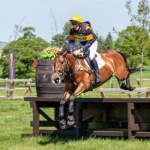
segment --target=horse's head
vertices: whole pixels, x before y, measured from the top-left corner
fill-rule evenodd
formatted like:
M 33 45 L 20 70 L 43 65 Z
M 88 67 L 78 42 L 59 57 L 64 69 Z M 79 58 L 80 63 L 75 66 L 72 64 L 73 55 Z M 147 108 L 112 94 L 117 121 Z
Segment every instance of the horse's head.
M 55 53 L 55 57 L 56 56 L 54 60 L 54 71 L 53 78 L 55 82 L 55 83 L 59 83 L 62 78 L 64 73 L 66 72 L 67 66 L 67 61 L 65 56 L 67 53 L 67 51 L 64 52 L 60 51 L 59 53 Z

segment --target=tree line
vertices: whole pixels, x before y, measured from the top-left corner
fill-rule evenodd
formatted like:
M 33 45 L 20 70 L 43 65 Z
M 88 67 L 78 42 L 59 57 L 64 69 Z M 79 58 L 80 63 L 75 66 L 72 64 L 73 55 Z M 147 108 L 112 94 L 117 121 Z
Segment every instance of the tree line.
M 143 65 L 150 65 L 150 38 L 149 34 L 150 30 L 149 11 L 150 11 L 149 2 L 146 0 L 141 0 L 138 6 L 138 11 L 136 15 L 132 14 L 131 4 L 131 0 L 126 1 L 126 8 L 128 9 L 128 13 L 131 17 L 131 25 L 126 27 L 125 29 L 119 32 L 114 28 L 112 31 L 116 33 L 117 37 L 115 40 L 109 31 L 105 38 L 97 34 L 98 40 L 98 52 L 102 52 L 110 49 L 114 49 L 124 54 L 127 59 L 127 63 L 130 67 L 134 67 L 136 65 L 140 66 L 141 69 Z M 8 50 L 13 50 L 15 59 L 15 78 L 32 78 L 34 81 L 35 75 L 35 69 L 31 66 L 34 60 L 40 59 L 40 55 L 43 50 L 44 49 L 50 46 L 61 47 L 63 46 L 63 49 L 68 49 L 68 38 L 71 26 L 70 22 L 66 22 L 63 28 L 63 32 L 53 36 L 50 42 L 48 42 L 41 38 L 34 35 L 35 29 L 34 27 L 26 27 L 21 30 L 23 35 L 17 39 L 13 41 L 8 44 L 3 48 L 0 60 L 2 69 L 1 78 L 7 78 L 9 73 L 9 59 Z M 75 49 L 78 49 L 79 42 L 76 40 Z

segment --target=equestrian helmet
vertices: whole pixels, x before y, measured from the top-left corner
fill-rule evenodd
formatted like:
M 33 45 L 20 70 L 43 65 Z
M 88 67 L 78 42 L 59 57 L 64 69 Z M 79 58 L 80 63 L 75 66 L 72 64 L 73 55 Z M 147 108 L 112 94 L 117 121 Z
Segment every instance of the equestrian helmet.
M 73 16 L 72 17 L 70 20 L 70 21 L 74 21 L 77 22 L 82 23 L 82 17 L 78 14 L 77 14 Z

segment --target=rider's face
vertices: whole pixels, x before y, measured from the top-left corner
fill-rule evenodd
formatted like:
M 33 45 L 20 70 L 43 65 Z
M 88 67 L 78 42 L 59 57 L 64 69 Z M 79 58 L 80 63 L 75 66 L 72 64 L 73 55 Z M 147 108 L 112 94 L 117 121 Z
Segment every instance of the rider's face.
M 80 27 L 78 22 L 72 21 L 71 23 L 73 27 L 76 31 L 78 31 Z

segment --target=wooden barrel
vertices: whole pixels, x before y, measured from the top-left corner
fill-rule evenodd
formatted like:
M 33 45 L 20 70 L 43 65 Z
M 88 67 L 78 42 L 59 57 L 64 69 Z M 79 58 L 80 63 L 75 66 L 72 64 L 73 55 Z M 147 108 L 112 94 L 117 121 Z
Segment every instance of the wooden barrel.
M 61 98 L 65 90 L 65 85 L 66 84 L 62 83 L 55 84 L 53 80 L 52 75 L 54 72 L 53 60 L 38 60 L 38 63 L 36 69 L 36 85 L 37 97 L 48 97 Z

